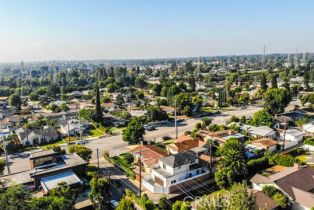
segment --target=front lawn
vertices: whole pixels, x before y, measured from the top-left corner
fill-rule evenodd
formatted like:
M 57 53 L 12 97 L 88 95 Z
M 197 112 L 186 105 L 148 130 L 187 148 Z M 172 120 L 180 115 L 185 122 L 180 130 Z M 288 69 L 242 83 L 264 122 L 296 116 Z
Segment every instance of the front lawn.
M 298 156 L 295 158 L 301 162 L 305 163 L 307 160 L 307 156 L 305 155 L 302 155 Z
M 131 179 L 135 179 L 135 172 L 133 171 L 134 167 L 132 165 L 133 159 L 132 155 L 128 153 L 124 153 L 119 156 L 115 156 L 110 158 L 110 161 L 117 167 L 124 171 Z
M 93 129 L 89 131 L 89 135 L 92 137 L 98 137 L 104 135 L 104 133 L 100 130 L 96 128 L 97 129 Z
M 51 147 L 58 146 L 65 143 L 64 140 L 61 139 L 61 140 L 56 141 L 52 143 L 50 143 L 43 145 L 38 146 L 43 149 L 49 147 Z M 67 138 L 66 140 L 68 140 Z
M 73 136 L 69 136 L 71 137 L 64 137 L 62 141 L 64 142 L 62 143 L 66 143 L 75 141 L 79 140 L 79 137 Z

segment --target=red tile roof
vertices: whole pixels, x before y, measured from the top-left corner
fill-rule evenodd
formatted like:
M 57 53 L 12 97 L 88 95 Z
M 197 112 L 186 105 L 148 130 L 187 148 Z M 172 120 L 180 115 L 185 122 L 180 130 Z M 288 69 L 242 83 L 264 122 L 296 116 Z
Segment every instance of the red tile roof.
M 206 143 L 203 141 L 199 140 L 195 140 L 189 139 L 191 140 L 179 141 L 178 142 L 171 144 L 167 145 L 167 147 L 178 152 L 186 151 L 187 150 L 197 147 L 201 147 L 205 145 Z
M 151 145 L 142 145 L 137 147 L 130 151 L 134 154 L 139 154 L 141 153 L 142 158 L 142 162 L 146 164 L 147 166 L 151 166 L 157 163 L 159 159 L 166 156 L 167 154 L 159 148 L 155 146 Z

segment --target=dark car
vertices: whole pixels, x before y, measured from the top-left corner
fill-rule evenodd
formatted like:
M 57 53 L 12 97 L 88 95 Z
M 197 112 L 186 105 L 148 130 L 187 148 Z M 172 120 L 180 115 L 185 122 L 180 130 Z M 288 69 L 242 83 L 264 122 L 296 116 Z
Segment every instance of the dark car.
M 171 137 L 167 136 L 163 136 L 162 139 L 164 140 L 168 140 L 173 139 Z

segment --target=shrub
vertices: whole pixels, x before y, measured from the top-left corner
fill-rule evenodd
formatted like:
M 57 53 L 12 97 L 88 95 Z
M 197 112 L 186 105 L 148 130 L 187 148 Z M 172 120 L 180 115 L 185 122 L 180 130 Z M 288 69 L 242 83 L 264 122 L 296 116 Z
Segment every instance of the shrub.
M 274 165 L 279 165 L 288 167 L 292 167 L 296 162 L 297 164 L 297 159 L 289 155 L 285 155 L 277 154 L 273 156 L 269 159 L 269 164 Z
M 135 178 L 135 174 L 133 170 L 131 165 L 125 161 L 122 157 L 116 156 L 111 158 L 110 157 L 110 161 L 114 163 L 114 165 L 124 171 L 129 177 L 133 179 Z
M 52 145 L 54 146 L 49 145 L 45 148 L 50 149 L 51 149 L 59 155 L 63 155 L 67 153 L 66 152 L 65 149 L 61 149 L 61 147 L 60 146 Z
M 3 172 L 5 168 L 6 163 L 5 162 L 2 158 L 0 161 L 0 175 L 3 175 Z
M 288 198 L 283 194 L 276 188 L 272 186 L 264 186 L 262 190 L 266 195 L 270 197 L 274 200 L 275 200 L 275 202 L 283 208 L 286 208 L 288 204 Z
M 269 161 L 267 157 L 261 157 L 261 158 L 249 160 L 247 163 L 248 169 L 251 172 L 249 173 L 254 173 L 262 169 L 268 168 L 269 166 Z
M 273 197 L 278 191 L 279 190 L 272 186 L 264 186 L 262 190 L 264 193 L 270 197 Z
M 310 139 L 306 139 L 304 142 L 304 144 L 305 144 L 309 145 L 314 146 L 314 138 L 308 138 Z
M 272 198 L 274 199 L 276 203 L 280 205 L 282 208 L 286 208 L 288 204 L 288 200 L 286 196 L 285 196 L 281 193 L 277 192 Z
M 99 169 L 95 166 L 91 165 L 88 165 L 87 168 L 87 177 L 90 179 L 96 175 Z
M 297 148 L 292 150 L 289 152 L 289 156 L 290 154 L 293 158 L 294 157 L 305 154 L 307 152 L 302 148 Z
M 68 150 L 69 150 L 69 153 L 75 153 L 81 157 L 83 159 L 88 162 L 91 158 L 92 150 L 83 146 L 79 145 L 73 145 L 71 146 L 70 146 Z
M 130 153 L 124 153 L 120 155 L 125 161 L 129 164 L 133 163 L 134 159 L 133 155 Z

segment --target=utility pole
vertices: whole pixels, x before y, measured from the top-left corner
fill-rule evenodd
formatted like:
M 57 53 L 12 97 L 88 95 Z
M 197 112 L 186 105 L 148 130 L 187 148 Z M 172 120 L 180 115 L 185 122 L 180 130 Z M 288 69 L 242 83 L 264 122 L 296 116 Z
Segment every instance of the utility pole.
M 175 113 L 175 134 L 176 140 L 178 138 L 178 134 L 177 123 L 177 113 L 176 100 L 176 96 L 175 98 L 175 104 L 174 102 L 175 106 L 174 105 L 175 111 L 174 109 Z
M 142 190 L 142 164 L 141 160 L 142 152 L 140 149 L 139 163 L 139 167 L 140 175 L 139 179 L 140 178 L 139 189 L 140 193 L 139 191 L 139 195 L 141 198 Z
M 3 133 L 1 133 L 1 136 L 0 136 L 3 143 L 3 147 L 5 155 L 6 161 L 7 170 L 9 175 L 11 174 L 9 163 L 9 159 L 7 149 L 6 140 L 4 136 L 3 135 L 2 137 Z
M 19 73 L 20 80 L 19 78 L 20 82 L 20 88 L 21 88 L 20 92 L 20 96 L 23 97 L 23 91 L 22 78 L 22 74 L 24 71 L 24 63 L 25 62 L 21 61 L 20 74 Z
M 287 121 L 287 117 L 285 117 L 284 129 L 284 133 L 283 146 L 283 151 L 285 149 L 286 137 L 287 123 L 288 125 Z
M 78 105 L 79 107 L 78 117 L 79 119 L 79 127 L 80 131 L 79 129 L 80 135 L 80 140 L 82 140 L 82 135 L 81 124 L 80 111 L 80 105 Z
M 70 131 L 69 128 L 70 130 L 69 125 L 69 121 L 67 121 L 68 135 L 68 143 L 70 143 Z
M 111 200 L 111 179 L 110 172 L 108 169 L 108 175 L 109 185 L 108 187 L 109 189 L 108 188 L 109 192 L 108 194 L 109 194 L 108 198 L 109 196 L 109 203 Z
M 265 68 L 266 58 L 266 47 L 264 44 L 263 51 L 263 69 L 262 70 L 266 69 Z
M 213 163 L 212 150 L 213 142 L 212 144 L 213 140 L 214 139 L 210 139 L 210 176 L 212 176 L 212 167 Z
M 100 168 L 99 163 L 99 149 L 98 148 L 96 149 L 97 155 L 97 162 L 98 170 Z

